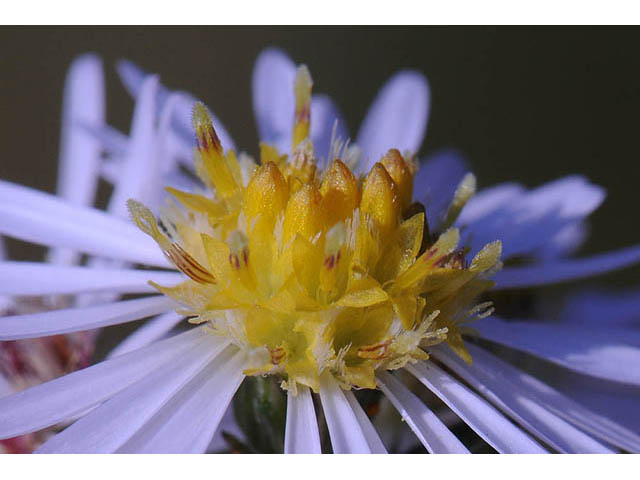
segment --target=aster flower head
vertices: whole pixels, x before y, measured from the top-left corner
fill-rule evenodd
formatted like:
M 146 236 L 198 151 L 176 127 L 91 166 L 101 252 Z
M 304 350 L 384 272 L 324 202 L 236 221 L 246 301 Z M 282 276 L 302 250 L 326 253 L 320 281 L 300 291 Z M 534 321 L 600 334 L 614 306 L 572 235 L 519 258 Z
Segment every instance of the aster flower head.
M 415 158 L 426 125 L 429 92 L 421 75 L 406 71 L 393 78 L 377 97 L 354 143 L 350 142 L 339 112 L 329 98 L 312 96 L 312 76 L 305 66 L 295 67 L 281 51 L 267 50 L 257 62 L 253 88 L 261 141 L 258 160 L 238 151 L 227 132 L 205 106 L 183 93 L 172 93 L 128 63 L 120 65 L 123 78 L 138 100 L 129 138 L 94 119 L 74 127 L 96 144 L 90 154 L 102 175 L 115 184 L 108 215 L 3 182 L 1 233 L 97 256 L 84 266 L 57 266 L 4 262 L 4 273 L 17 281 L 0 294 L 76 294 L 74 308 L 4 318 L 0 324 L 0 339 L 30 338 L 101 327 L 156 315 L 99 364 L 0 399 L 1 436 L 9 438 L 62 422 L 76 421 L 40 447 L 42 452 L 205 452 L 239 386 L 247 376 L 275 378 L 287 396 L 284 452 L 319 452 L 321 448 L 316 409 L 323 409 L 333 452 L 387 452 L 381 420 L 374 426 L 353 392 L 380 389 L 429 452 L 463 453 L 469 450 L 405 381 L 404 371 L 428 388 L 495 450 L 506 452 L 639 450 L 639 435 L 499 359 L 476 338 L 524 349 L 573 371 L 628 384 L 639 383 L 634 372 L 612 372 L 607 354 L 589 368 L 560 348 L 541 349 L 535 329 L 487 316 L 494 312 L 490 296 L 496 288 L 520 288 L 594 274 L 638 261 L 638 247 L 585 260 L 563 258 L 579 243 L 584 219 L 602 200 L 602 191 L 579 177 L 571 177 L 529 192 L 516 185 L 504 185 L 476 194 L 475 177 L 450 153 L 439 154 L 423 165 Z M 163 338 L 184 317 L 193 325 L 188 331 Z M 531 264 L 502 268 L 502 259 L 529 257 Z M 190 162 L 199 184 L 180 172 L 179 164 Z M 118 293 L 161 293 L 118 302 Z M 30 273 L 42 275 L 32 282 L 18 281 Z M 137 270 L 132 264 L 146 264 L 159 270 Z M 183 119 L 190 116 L 192 132 Z

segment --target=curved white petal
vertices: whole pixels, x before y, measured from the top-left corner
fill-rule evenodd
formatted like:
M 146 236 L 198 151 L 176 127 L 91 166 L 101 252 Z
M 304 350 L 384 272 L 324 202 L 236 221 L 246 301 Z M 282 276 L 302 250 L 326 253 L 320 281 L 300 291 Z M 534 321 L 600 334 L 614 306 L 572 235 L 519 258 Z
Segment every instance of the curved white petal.
M 288 391 L 285 435 L 284 446 L 284 453 L 322 453 L 321 448 L 316 415 L 313 403 L 312 394 L 307 386 L 302 385 L 298 386 L 296 395 L 292 394 L 291 390 Z
M 282 51 L 274 48 L 269 48 L 261 52 L 255 63 L 252 78 L 253 106 L 260 140 L 276 147 L 282 152 L 289 152 L 291 148 L 294 112 L 295 108 L 294 91 L 294 86 L 296 67 L 292 60 Z
M 371 453 L 376 454 L 386 454 L 387 451 L 373 424 L 359 403 L 352 391 L 344 391 L 344 395 L 352 409 L 369 446 Z
M 568 453 L 611 453 L 611 450 L 569 423 L 564 415 L 546 408 L 547 404 L 528 388 L 524 388 L 520 378 L 526 375 L 474 345 L 467 342 L 466 345 L 473 359 L 473 365 L 468 365 L 444 346 L 434 348 L 434 355 L 442 361 L 503 412 L 512 418 L 524 428 L 557 450 Z
M 114 215 L 126 218 L 128 216 L 127 201 L 132 198 L 145 203 L 150 195 L 160 188 L 159 184 L 161 167 L 158 163 L 156 120 L 156 98 L 159 87 L 159 78 L 155 76 L 147 76 L 142 82 L 135 106 L 133 116 L 130 135 L 124 160 L 124 167 L 120 172 L 120 176 L 114 184 L 114 189 L 108 203 L 107 210 Z
M 615 251 L 596 255 L 587 258 L 547 262 L 530 266 L 518 267 L 505 267 L 492 278 L 496 281 L 496 289 L 524 288 L 564 282 L 597 275 L 624 268 L 640 262 L 640 244 Z
M 382 451 L 377 450 L 383 445 L 365 413 L 360 414 L 356 409 L 362 409 L 355 401 L 356 410 L 354 406 L 330 374 L 323 374 L 320 381 L 320 396 L 332 443 L 333 453 L 386 453 L 386 450 Z
M 194 133 L 191 124 L 191 117 L 193 105 L 197 100 L 194 96 L 186 92 L 175 92 L 180 94 L 186 100 L 173 112 L 172 126 L 176 134 L 180 136 L 182 140 L 186 145 L 191 146 L 195 144 Z M 137 98 L 140 94 L 144 80 L 149 74 L 133 63 L 127 60 L 121 60 L 117 62 L 117 71 L 123 84 L 133 98 Z M 211 114 L 213 124 L 224 148 L 227 149 L 235 149 L 235 145 L 230 135 L 222 123 L 215 115 Z M 162 110 L 172 92 L 168 89 L 161 85 L 158 90 L 156 100 L 157 102 L 156 107 L 158 111 Z
M 183 276 L 176 272 L 152 271 L 125 269 L 94 269 L 85 267 L 67 266 L 58 266 L 50 264 L 35 262 L 0 262 L 0 276 L 3 280 L 0 284 L 0 294 L 21 295 L 71 294 L 91 292 L 106 291 L 121 293 L 138 293 L 157 292 L 148 282 L 153 281 L 161 285 L 174 285 L 184 280 Z
M 127 442 L 116 453 L 203 453 L 209 444 L 234 394 L 244 378 L 242 371 L 245 367 L 246 358 L 244 353 L 231 345 L 210 363 L 188 383 Z
M 534 440 L 489 404 L 458 381 L 431 362 L 420 362 L 407 365 L 406 369 L 410 372 L 445 403 L 467 424 L 482 438 L 500 453 L 547 453 L 544 449 Z
M 595 328 L 585 329 L 581 327 L 555 323 L 551 324 L 527 321 L 505 321 L 491 316 L 473 326 L 484 338 L 537 356 L 583 374 L 619 382 L 632 384 L 640 386 L 640 352 L 640 332 L 606 328 L 606 318 L 602 319 L 605 324 Z
M 96 405 L 151 373 L 178 359 L 204 336 L 212 335 L 202 328 L 195 328 L 190 331 L 130 353 L 97 364 L 5 397 L 0 398 L 0 439 L 10 438 L 41 429 L 77 415 Z
M 385 395 L 392 403 L 426 448 L 431 453 L 469 453 L 468 449 L 459 441 L 428 407 L 391 374 L 385 371 L 377 372 L 377 383 Z
M 151 343 L 162 338 L 185 317 L 177 313 L 173 309 L 147 321 L 146 323 L 137 329 L 124 340 L 117 345 L 114 349 L 109 352 L 108 358 L 122 355 L 146 346 Z
M 136 383 L 118 393 L 58 434 L 52 437 L 35 452 L 37 453 L 111 453 L 121 446 L 177 392 L 198 373 L 218 354 L 224 349 L 228 342 L 221 342 L 212 337 L 203 337 L 178 359 L 162 369 L 158 369 Z
M 81 308 L 74 308 L 42 312 L 30 314 L 8 316 L 0 318 L 0 341 L 42 337 L 77 331 L 82 331 L 137 320 L 168 311 L 176 306 L 174 301 L 162 295 L 158 295 L 150 297 Z
M 414 181 L 413 200 L 422 203 L 425 207 L 426 216 L 430 231 L 438 231 L 446 216 L 449 207 L 454 197 L 455 191 L 464 177 L 469 171 L 468 165 L 461 154 L 452 150 L 443 150 L 429 156 L 420 166 Z
M 65 83 L 57 190 L 59 196 L 72 203 L 80 205 L 92 205 L 98 183 L 101 148 L 101 142 L 87 132 L 83 125 L 90 125 L 94 128 L 100 128 L 105 122 L 105 90 L 102 63 L 98 56 L 91 54 L 85 54 L 74 60 L 68 72 Z M 79 255 L 68 248 L 55 248 L 49 254 L 49 261 L 58 264 L 71 264 L 77 262 Z
M 157 266 L 166 267 L 170 265 L 153 240 L 142 232 L 131 222 L 111 216 L 101 211 L 70 204 L 52 195 L 0 180 L 0 233 L 37 244 L 70 248 L 98 256 Z
M 87 132 L 90 135 L 100 142 L 102 147 L 109 157 L 122 156 L 126 153 L 128 140 L 128 136 L 111 125 L 103 125 L 98 127 L 91 125 L 83 124 L 82 126 Z
M 136 99 L 129 139 L 119 174 L 113 184 L 113 190 L 106 209 L 110 214 L 120 217 L 127 218 L 129 214 L 127 206 L 127 201 L 132 198 L 146 204 L 156 197 L 161 189 L 160 181 L 162 174 L 162 164 L 157 145 L 159 140 L 156 125 L 156 99 L 159 88 L 159 77 L 150 75 L 145 77 L 141 84 L 139 93 Z M 76 299 L 76 306 L 83 306 L 98 303 L 115 301 L 117 295 L 110 293 L 99 295 L 83 295 Z M 91 258 L 87 264 L 91 268 L 113 268 L 117 269 L 125 267 L 125 263 L 101 258 Z
M 426 78 L 420 73 L 413 71 L 400 71 L 387 81 L 376 97 L 365 117 L 358 134 L 356 143 L 363 151 L 363 158 L 366 162 L 366 172 L 391 148 L 396 148 L 402 152 L 406 150 L 417 153 L 422 143 L 426 130 L 430 104 L 430 95 L 429 88 Z
M 186 191 L 191 192 L 199 185 L 197 181 L 176 167 L 166 172 L 160 181 L 163 187 L 169 186 Z M 124 165 L 123 158 L 113 157 L 103 161 L 101 169 L 101 174 L 104 179 L 111 183 L 115 183 L 120 176 Z M 165 205 L 157 201 L 159 195 L 162 199 L 164 194 L 161 191 L 156 197 L 155 202 L 152 198 L 149 202 L 152 211 L 156 211 L 157 207 Z

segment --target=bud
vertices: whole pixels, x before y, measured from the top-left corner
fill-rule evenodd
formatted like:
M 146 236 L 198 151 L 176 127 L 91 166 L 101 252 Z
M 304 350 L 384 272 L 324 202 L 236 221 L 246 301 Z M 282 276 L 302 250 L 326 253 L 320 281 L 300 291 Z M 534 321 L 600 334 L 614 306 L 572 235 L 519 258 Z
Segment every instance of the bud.
M 288 187 L 286 181 L 277 166 L 272 162 L 268 162 L 258 168 L 246 188 L 243 200 L 243 209 L 248 221 L 262 213 L 262 218 L 269 219 L 270 222 L 274 222 L 277 217 L 287 204 L 288 196 Z
M 314 186 L 310 184 L 305 184 L 291 199 L 286 207 L 283 229 L 283 240 L 286 245 L 297 233 L 310 242 L 325 226 L 325 217 L 324 210 L 322 206 L 322 197 L 318 189 Z
M 323 197 L 323 205 L 327 215 L 327 225 L 331 226 L 352 216 L 353 212 L 357 207 L 359 202 L 359 193 L 357 181 L 350 169 L 341 160 L 335 159 L 329 168 L 321 184 L 320 191 Z
M 395 183 L 397 188 L 397 192 L 401 202 L 402 210 L 406 209 L 411 204 L 413 189 L 413 175 L 409 167 L 399 151 L 396 149 L 390 149 L 381 160 L 381 162 Z
M 362 189 L 362 197 L 360 205 L 360 211 L 364 214 L 368 214 L 374 221 L 382 235 L 389 233 L 397 224 L 399 217 L 400 204 L 397 193 L 397 189 L 393 180 L 382 164 L 376 163 L 365 180 Z

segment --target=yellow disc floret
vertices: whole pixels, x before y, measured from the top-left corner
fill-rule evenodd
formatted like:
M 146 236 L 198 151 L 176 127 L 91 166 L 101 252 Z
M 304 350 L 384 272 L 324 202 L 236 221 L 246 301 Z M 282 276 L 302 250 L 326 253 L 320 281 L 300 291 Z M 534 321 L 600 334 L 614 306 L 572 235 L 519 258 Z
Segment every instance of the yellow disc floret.
M 193 122 L 197 138 L 196 170 L 206 188 L 198 193 L 167 189 L 178 203 L 170 203 L 159 219 L 135 200 L 128 203 L 133 218 L 141 229 L 153 237 L 174 265 L 188 277 L 182 284 L 172 287 L 154 286 L 180 303 L 192 323 L 208 323 L 214 333 L 227 336 L 233 343 L 249 352 L 252 364 L 244 373 L 281 375 L 284 387 L 295 390 L 297 383 L 318 390 L 320 375 L 329 373 L 345 388 L 375 388 L 376 369 L 395 369 L 428 356 L 423 348 L 446 340 L 466 361 L 471 361 L 460 336 L 470 318 L 488 314 L 490 304 L 473 305 L 475 299 L 493 284 L 486 277 L 500 265 L 500 242 L 489 243 L 468 265 L 455 228 L 429 235 L 424 211 L 411 204 L 416 163 L 393 148 L 360 178 L 339 158 L 332 158 L 325 170 L 318 167 L 309 134 L 311 78 L 305 66 L 298 70 L 294 87 L 296 106 L 291 155 L 262 144 L 260 166 L 247 157 L 224 150 L 203 104 L 194 106 Z M 470 176 L 462 184 L 446 219 L 450 226 L 476 185 Z

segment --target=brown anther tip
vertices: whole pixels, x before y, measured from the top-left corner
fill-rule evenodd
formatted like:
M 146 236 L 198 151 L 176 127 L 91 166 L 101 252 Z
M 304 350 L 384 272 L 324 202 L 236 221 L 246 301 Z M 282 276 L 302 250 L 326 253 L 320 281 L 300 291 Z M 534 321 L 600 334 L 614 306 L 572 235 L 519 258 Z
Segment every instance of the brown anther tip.
M 425 253 L 424 258 L 423 256 L 424 261 L 427 261 L 434 257 L 438 251 L 438 249 L 437 247 L 433 247 Z
M 330 255 L 324 259 L 324 266 L 329 270 L 333 269 L 336 263 L 336 258 L 334 255 Z
M 221 143 L 214 128 L 207 110 L 205 106 L 201 102 L 197 102 L 194 106 L 192 118 L 193 126 L 196 132 L 196 138 L 198 147 L 200 151 L 209 151 L 211 148 L 221 153 L 222 149 Z
M 285 350 L 281 347 L 277 347 L 273 349 L 269 349 L 271 363 L 274 365 L 279 365 L 286 356 L 286 354 Z
M 177 243 L 173 243 L 164 252 L 168 259 L 173 262 L 176 267 L 196 282 L 203 284 L 212 284 L 216 283 L 215 279 L 211 273 L 207 270 L 179 245 Z

